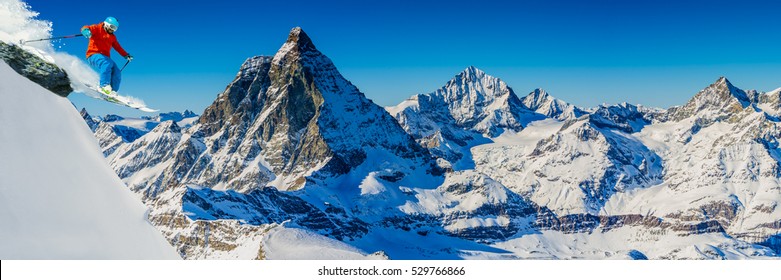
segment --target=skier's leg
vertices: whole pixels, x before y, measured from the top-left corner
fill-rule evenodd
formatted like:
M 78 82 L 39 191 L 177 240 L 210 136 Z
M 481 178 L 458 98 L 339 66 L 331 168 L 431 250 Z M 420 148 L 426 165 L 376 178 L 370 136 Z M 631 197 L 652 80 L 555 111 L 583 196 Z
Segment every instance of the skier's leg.
M 121 81 L 121 71 L 117 64 L 113 61 L 112 61 L 111 80 L 112 89 L 118 93 Z
M 91 66 L 99 73 L 100 81 L 99 87 L 111 84 L 111 75 L 112 75 L 111 71 L 113 63 L 105 56 L 101 54 L 92 54 L 88 59 Z

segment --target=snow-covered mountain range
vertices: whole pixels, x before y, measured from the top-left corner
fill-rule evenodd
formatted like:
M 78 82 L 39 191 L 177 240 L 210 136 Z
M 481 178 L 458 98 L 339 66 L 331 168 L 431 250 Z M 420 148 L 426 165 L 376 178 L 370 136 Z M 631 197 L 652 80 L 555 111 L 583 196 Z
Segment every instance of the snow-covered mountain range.
M 132 142 L 149 132 L 163 122 L 168 121 L 175 122 L 178 126 L 188 128 L 198 119 L 198 115 L 187 109 L 184 113 L 178 112 L 161 113 L 156 116 L 145 116 L 138 118 L 130 118 L 114 115 L 107 115 L 103 117 L 94 117 L 88 113 L 86 109 L 82 108 L 80 114 L 99 141 L 104 154 L 108 157 L 122 144 Z
M 509 259 L 522 258 L 715 259 L 778 258 L 781 253 L 781 155 L 778 147 L 781 88 L 767 93 L 737 88 L 723 77 L 698 93 L 686 104 L 662 110 L 623 103 L 584 109 L 555 98 L 541 88 L 519 97 L 507 83 L 470 66 L 433 92 L 417 94 L 395 106 L 383 108 L 375 104 L 346 79 L 300 28 L 294 28 L 276 55 L 247 58 L 234 79 L 200 116 L 191 112 L 163 114 L 153 118 L 93 117 L 82 109 L 80 127 L 65 126 L 94 136 L 106 159 L 79 158 L 74 154 L 101 155 L 97 147 L 57 152 L 64 160 L 42 166 L 76 161 L 91 171 L 112 168 L 116 174 L 99 174 L 115 182 L 102 184 L 123 189 L 116 176 L 150 209 L 145 216 L 184 259 Z M 14 134 L 2 155 L 35 149 L 38 156 L 52 147 L 23 148 L 35 143 L 21 140 L 32 124 L 19 123 L 19 114 L 1 114 L 0 124 L 14 124 Z M 28 165 L 6 164 L 3 187 L 24 181 L 17 169 Z M 77 110 L 68 103 L 54 102 L 48 112 L 79 118 Z M 114 222 L 132 225 L 123 214 L 98 210 L 118 217 Z M 121 258 L 161 258 L 138 255 L 110 255 Z M 16 76 L 10 69 L 0 73 L 3 78 Z M 79 191 L 93 195 L 102 193 L 92 188 Z M 13 226 L 16 216 L 3 212 Z M 35 186 L 50 183 L 27 180 Z M 44 169 L 56 175 L 64 171 Z
M 541 88 L 519 98 L 506 83 L 470 66 L 436 91 L 412 96 L 398 105 L 381 109 L 344 78 L 299 27 L 294 29 L 276 55 L 248 58 L 235 78 L 189 129 L 167 121 L 133 141 L 123 141 L 107 159 L 120 177 L 152 210 L 149 217 L 185 258 L 291 258 L 279 241 L 323 244 L 298 253 L 313 258 L 631 258 L 757 258 L 778 256 L 781 227 L 781 192 L 778 143 L 779 90 L 767 93 L 739 90 L 723 77 L 694 96 L 685 106 L 657 109 L 623 103 L 583 109 L 554 98 Z M 102 144 L 113 140 L 96 133 Z M 337 255 L 333 250 L 345 250 L 353 253 Z

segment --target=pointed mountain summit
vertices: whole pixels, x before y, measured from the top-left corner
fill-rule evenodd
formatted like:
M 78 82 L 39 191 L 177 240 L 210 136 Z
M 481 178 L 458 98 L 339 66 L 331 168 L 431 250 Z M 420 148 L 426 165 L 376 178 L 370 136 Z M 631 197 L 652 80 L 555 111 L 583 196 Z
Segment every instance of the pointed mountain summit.
M 734 86 L 724 77 L 720 77 L 717 81 L 707 87 L 699 92 L 683 106 L 670 108 L 668 111 L 668 119 L 674 121 L 679 121 L 697 115 L 702 118 L 711 119 L 723 118 L 737 113 L 750 106 L 751 100 L 746 92 Z
M 518 97 L 504 81 L 489 75 L 473 66 L 470 66 L 446 83 L 444 87 L 429 95 L 433 98 L 443 101 L 447 106 L 449 113 L 460 127 L 474 130 L 490 137 L 498 136 L 504 129 L 519 130 L 523 128 L 521 114 L 525 111 Z
M 393 107 L 386 108 L 415 139 L 437 157 L 446 160 L 456 171 L 475 167 L 469 149 L 474 146 L 491 142 L 489 138 L 498 136 L 507 131 L 521 131 L 526 123 L 544 118 L 544 116 L 530 111 L 524 107 L 520 100 L 510 87 L 500 79 L 489 75 L 473 66 L 470 66 L 458 74 L 441 88 L 431 93 L 418 94 Z
M 406 112 L 418 112 L 425 115 L 432 120 L 451 122 L 462 129 L 474 131 L 489 137 L 497 136 L 506 129 L 519 130 L 523 128 L 524 121 L 522 115 L 530 112 L 524 108 L 517 96 L 509 86 L 501 80 L 489 75 L 473 66 L 470 66 L 458 74 L 441 88 L 431 93 L 421 94 L 416 95 L 396 106 L 390 107 L 387 110 L 397 117 Z M 420 131 L 414 127 L 404 127 L 416 137 L 429 135 L 436 131 Z
M 94 132 L 98 128 L 100 121 L 101 120 L 97 120 L 90 115 L 87 111 L 86 108 L 82 108 L 80 112 L 81 117 L 83 118 L 90 129 L 90 130 Z
M 543 89 L 539 88 L 533 91 L 521 99 L 522 104 L 529 109 L 545 116 L 561 120 L 569 118 L 577 118 L 587 113 L 585 111 L 564 101 L 555 98 Z
M 523 104 L 528 108 L 532 110 L 536 110 L 539 109 L 545 105 L 545 103 L 549 102 L 552 98 L 545 90 L 541 88 L 537 88 L 522 99 Z
M 286 60 L 291 58 L 295 59 L 304 56 L 316 57 L 317 56 L 323 56 L 316 48 L 314 44 L 306 33 L 299 27 L 295 27 L 290 32 L 286 41 L 276 54 L 273 61 L 274 64 L 284 64 Z

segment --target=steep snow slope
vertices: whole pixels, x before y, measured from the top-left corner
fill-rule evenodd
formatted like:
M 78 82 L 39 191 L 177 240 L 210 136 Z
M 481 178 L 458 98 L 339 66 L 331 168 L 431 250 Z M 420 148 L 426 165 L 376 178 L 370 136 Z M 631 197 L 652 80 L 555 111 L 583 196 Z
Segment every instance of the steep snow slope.
M 0 259 L 176 259 L 178 255 L 162 236 L 146 219 L 145 208 L 124 185 L 106 163 L 91 132 L 79 114 L 67 99 L 59 97 L 14 72 L 5 62 L 0 62 L 0 125 L 0 226 Z

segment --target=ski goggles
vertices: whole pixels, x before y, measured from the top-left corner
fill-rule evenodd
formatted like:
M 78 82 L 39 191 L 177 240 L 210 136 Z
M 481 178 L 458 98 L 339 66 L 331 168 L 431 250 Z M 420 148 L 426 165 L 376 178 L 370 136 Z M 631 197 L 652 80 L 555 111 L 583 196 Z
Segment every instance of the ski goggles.
M 113 33 L 114 32 L 118 29 L 118 26 L 105 22 L 104 21 L 104 26 L 105 26 L 107 30 Z

